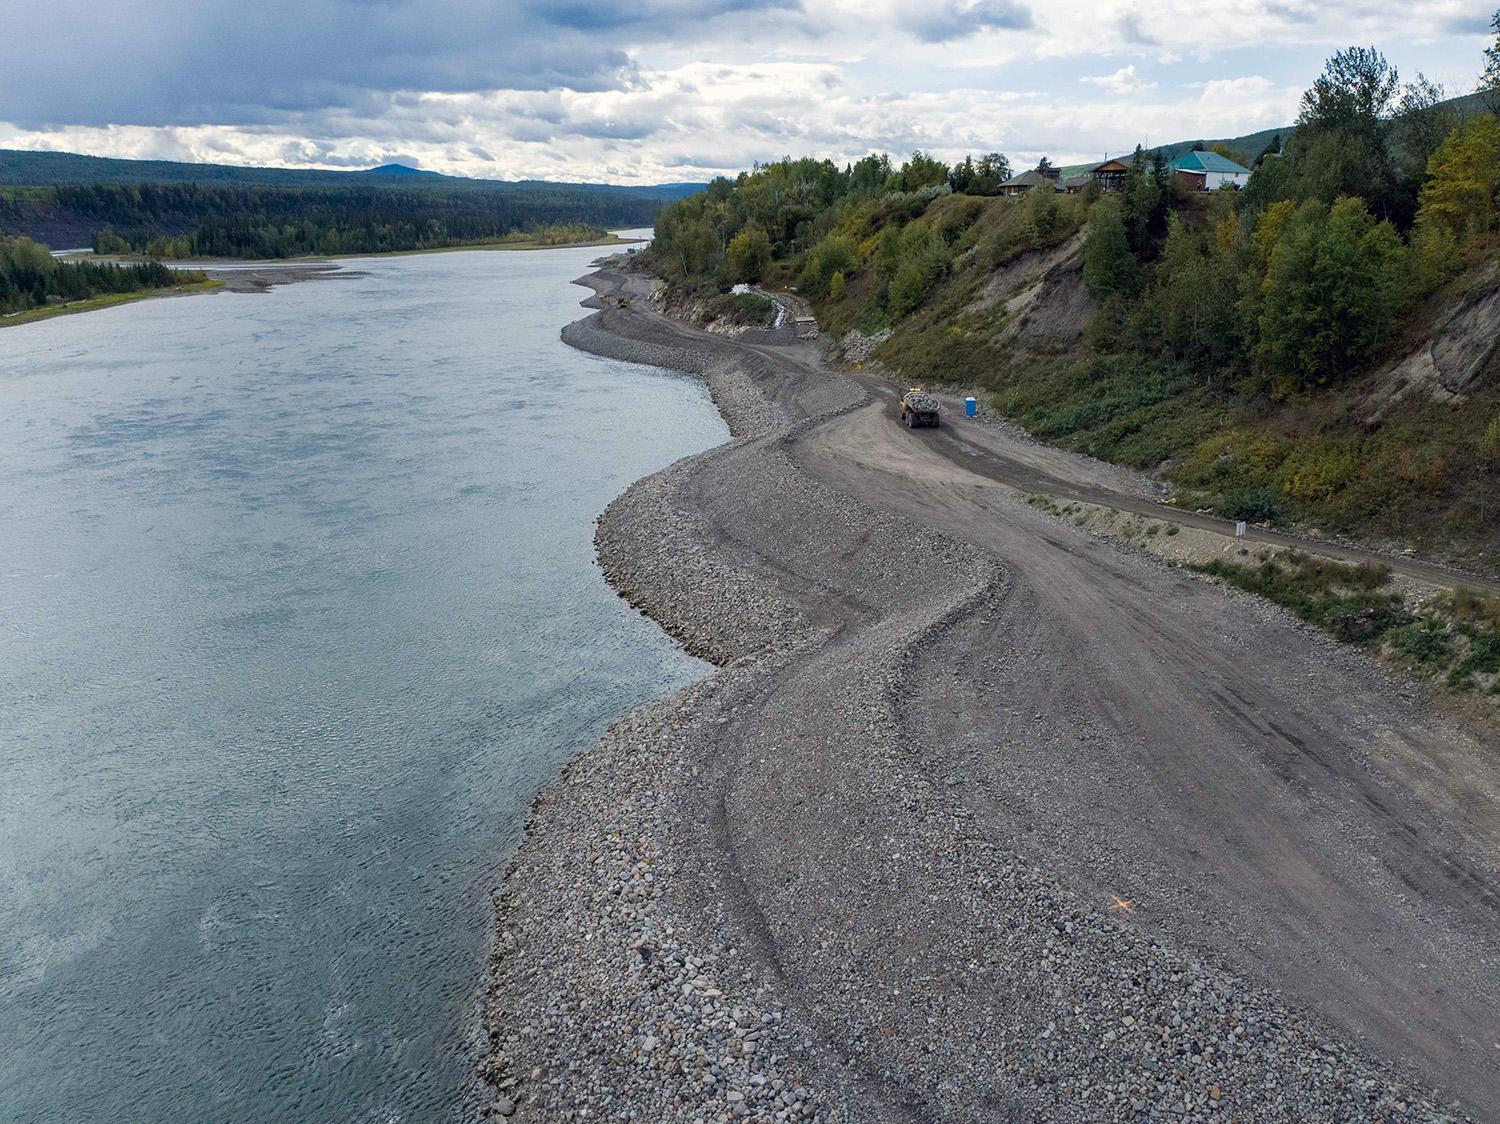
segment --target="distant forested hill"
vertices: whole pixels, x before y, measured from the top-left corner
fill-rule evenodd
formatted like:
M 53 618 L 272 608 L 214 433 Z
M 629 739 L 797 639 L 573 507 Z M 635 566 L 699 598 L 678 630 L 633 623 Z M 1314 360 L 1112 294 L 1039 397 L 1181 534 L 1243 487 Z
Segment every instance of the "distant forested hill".
M 636 186 L 592 183 L 568 183 L 532 180 L 509 181 L 453 177 L 412 169 L 391 174 L 392 165 L 361 171 L 335 171 L 269 168 L 167 161 L 115 159 L 68 153 L 0 149 L 0 184 L 17 185 L 179 183 L 299 187 L 344 186 L 370 182 L 375 175 L 401 177 L 403 184 L 415 171 L 424 184 L 438 183 L 451 188 L 504 193 L 547 189 L 568 190 L 675 200 L 703 189 L 704 183 L 678 183 Z
M 332 172 L 110 159 L 65 153 L 0 150 L 0 235 L 22 235 L 58 248 L 94 247 L 112 252 L 139 252 L 161 257 L 224 256 L 251 258 L 421 249 L 494 241 L 517 232 L 564 226 L 600 228 L 650 226 L 662 204 L 694 193 L 701 185 L 679 183 L 636 188 L 617 185 L 463 179 L 391 165 L 361 172 Z
M 0 235 L 25 236 L 59 249 L 91 246 L 102 251 L 144 253 L 154 257 L 221 256 L 249 258 L 362 253 L 435 248 L 496 241 L 517 233 L 562 227 L 608 228 L 650 226 L 660 205 L 693 194 L 701 185 L 680 183 L 636 188 L 618 185 L 463 179 L 393 165 L 351 173 L 112 159 L 65 153 L 0 150 Z

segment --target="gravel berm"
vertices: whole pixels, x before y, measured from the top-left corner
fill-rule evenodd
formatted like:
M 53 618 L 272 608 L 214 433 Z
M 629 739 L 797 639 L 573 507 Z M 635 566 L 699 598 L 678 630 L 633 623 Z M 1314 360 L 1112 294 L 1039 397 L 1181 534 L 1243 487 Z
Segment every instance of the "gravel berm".
M 529 1121 L 1339 1121 L 1493 1119 L 1499 1104 L 1495 921 L 1494 762 L 1351 654 L 1332 649 L 1274 610 L 1107 546 L 1033 511 L 1009 490 L 977 482 L 889 418 L 889 408 L 788 336 L 712 337 L 653 312 L 642 277 L 601 272 L 584 283 L 633 296 L 564 329 L 572 346 L 704 377 L 735 439 L 633 485 L 601 515 L 595 540 L 604 572 L 621 594 L 720 670 L 630 714 L 538 796 L 499 893 L 484 1077 L 495 1091 L 489 1114 Z M 1217 666 L 1247 643 L 1276 645 L 1288 712 L 1200 718 L 1205 676 L 1240 673 L 1254 713 L 1261 669 Z M 1135 584 L 1129 643 L 1176 645 L 1141 682 L 1126 639 L 1099 640 L 1087 619 L 1113 623 L 1067 568 L 1107 551 L 1106 571 Z M 1330 763 L 1318 731 L 1300 756 L 1258 744 L 1269 723 L 1294 739 L 1313 696 L 1337 697 L 1358 711 L 1330 719 L 1361 747 Z M 1450 755 L 1416 789 L 1408 782 L 1430 733 Z M 1170 633 L 1139 608 L 1158 597 L 1193 614 Z M 1378 731 L 1394 722 L 1412 750 L 1388 753 Z

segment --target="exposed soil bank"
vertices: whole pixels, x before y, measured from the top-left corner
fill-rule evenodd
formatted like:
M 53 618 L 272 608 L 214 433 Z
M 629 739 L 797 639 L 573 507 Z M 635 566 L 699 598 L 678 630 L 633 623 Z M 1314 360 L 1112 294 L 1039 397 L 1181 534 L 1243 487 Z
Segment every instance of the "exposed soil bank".
M 654 313 L 641 277 L 599 274 L 589 283 L 630 294 L 563 332 L 575 347 L 702 375 L 737 439 L 633 485 L 601 517 L 596 541 L 606 574 L 623 594 L 723 670 L 626 718 L 539 798 L 496 905 L 500 930 L 489 1014 L 496 1111 L 528 1119 L 927 1121 L 1024 1120 L 1425 1120 L 1500 1113 L 1494 1072 L 1500 1003 L 1497 759 L 1362 660 L 1255 600 L 1197 581 L 1030 510 L 1016 490 L 969 468 L 960 445 L 900 429 L 863 384 L 827 372 L 814 348 L 774 332 L 729 341 Z

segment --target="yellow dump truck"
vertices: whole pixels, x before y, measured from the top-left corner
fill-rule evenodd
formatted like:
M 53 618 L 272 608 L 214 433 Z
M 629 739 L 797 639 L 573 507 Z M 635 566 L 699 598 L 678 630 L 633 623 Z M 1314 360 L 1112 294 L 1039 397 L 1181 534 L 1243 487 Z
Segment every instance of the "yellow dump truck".
M 939 400 L 919 387 L 912 387 L 900 399 L 900 420 L 910 428 L 928 426 L 937 428 L 940 424 L 940 404 Z

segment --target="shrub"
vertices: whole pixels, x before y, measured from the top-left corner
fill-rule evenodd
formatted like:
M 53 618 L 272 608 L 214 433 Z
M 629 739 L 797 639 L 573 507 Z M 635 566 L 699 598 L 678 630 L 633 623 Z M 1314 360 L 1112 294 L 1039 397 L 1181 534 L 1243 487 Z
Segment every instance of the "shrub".
M 935 285 L 947 272 L 950 262 L 948 246 L 940 235 L 914 223 L 902 235 L 900 245 L 900 262 L 889 285 L 889 305 L 891 313 L 897 317 L 904 316 L 920 305 Z
M 1477 626 L 1500 632 L 1500 598 L 1465 587 L 1459 587 L 1442 595 L 1435 604 L 1439 610 L 1462 624 Z
M 1480 631 L 1471 627 L 1466 627 L 1461 630 L 1469 643 L 1469 651 L 1449 674 L 1448 681 L 1450 685 L 1463 688 L 1470 688 L 1474 685 L 1473 678 L 1476 674 L 1500 674 L 1500 633 Z
M 1228 518 L 1250 522 L 1274 521 L 1280 517 L 1280 510 L 1274 493 L 1270 488 L 1262 486 L 1236 488 L 1226 493 L 1222 501 L 1217 505 L 1221 514 Z
M 859 265 L 858 250 L 852 239 L 844 235 L 832 234 L 819 241 L 808 253 L 799 278 L 799 288 L 815 297 L 826 296 L 833 277 L 837 273 L 848 273 Z
M 1379 567 L 1349 565 L 1295 554 L 1286 557 L 1286 566 L 1274 558 L 1255 567 L 1217 560 L 1194 568 L 1281 604 L 1304 620 L 1326 630 L 1345 642 L 1368 645 L 1415 620 L 1403 607 L 1399 595 L 1378 591 L 1389 580 L 1389 572 Z
M 1359 470 L 1358 449 L 1351 443 L 1325 443 L 1319 442 L 1295 446 L 1281 467 L 1282 488 L 1286 495 L 1301 500 L 1327 500 L 1353 479 Z
M 774 322 L 776 311 L 776 303 L 759 293 L 728 293 L 717 296 L 708 303 L 707 310 L 711 318 L 726 320 L 733 324 L 747 326 L 768 326 Z
M 1411 663 L 1420 667 L 1446 666 L 1452 661 L 1454 654 L 1453 640 L 1447 628 L 1440 622 L 1429 617 L 1425 617 L 1394 631 L 1391 636 L 1392 649 Z

